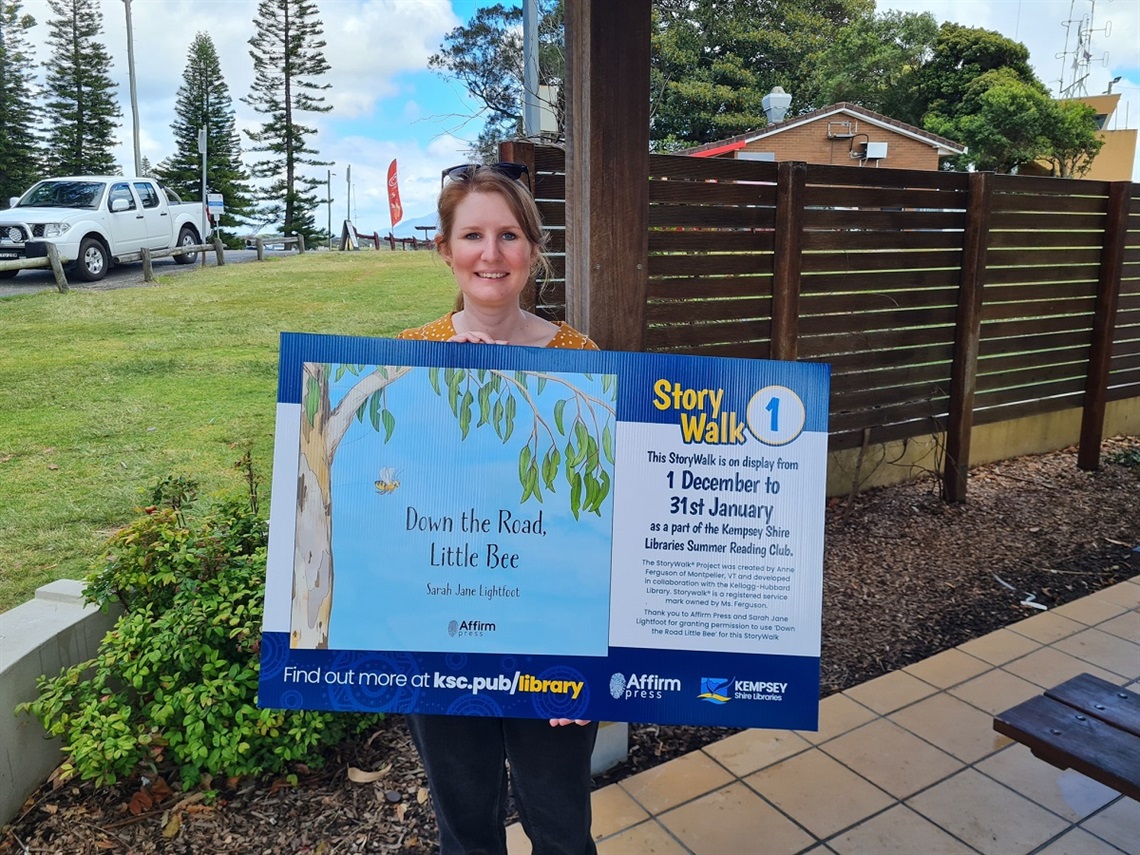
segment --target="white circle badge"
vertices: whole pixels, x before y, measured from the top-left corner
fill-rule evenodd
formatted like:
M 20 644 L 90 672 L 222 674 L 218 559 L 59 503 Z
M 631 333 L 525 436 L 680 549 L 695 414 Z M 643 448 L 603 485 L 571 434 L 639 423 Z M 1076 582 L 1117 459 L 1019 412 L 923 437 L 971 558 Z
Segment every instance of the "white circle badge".
M 806 409 L 800 397 L 789 388 L 777 384 L 760 389 L 751 397 L 746 410 L 746 420 L 751 433 L 762 443 L 772 446 L 780 446 L 788 444 L 797 438 L 803 430 L 806 419 Z

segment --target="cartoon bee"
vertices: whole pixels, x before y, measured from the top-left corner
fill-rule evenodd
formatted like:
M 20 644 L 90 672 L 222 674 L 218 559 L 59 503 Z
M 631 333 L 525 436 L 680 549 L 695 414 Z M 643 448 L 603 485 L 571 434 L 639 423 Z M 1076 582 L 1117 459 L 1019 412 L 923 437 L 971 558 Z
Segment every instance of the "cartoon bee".
M 374 483 L 378 493 L 385 495 L 392 493 L 401 485 L 397 477 L 398 473 L 393 467 L 385 467 L 380 469 L 378 477 Z

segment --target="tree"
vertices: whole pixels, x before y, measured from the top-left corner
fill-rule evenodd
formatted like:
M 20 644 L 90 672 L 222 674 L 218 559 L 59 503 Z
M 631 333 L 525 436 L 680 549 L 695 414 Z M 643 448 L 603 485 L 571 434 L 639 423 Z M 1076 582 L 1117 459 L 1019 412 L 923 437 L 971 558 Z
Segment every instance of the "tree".
M 53 51 L 45 67 L 46 113 L 51 116 L 45 140 L 43 163 L 44 170 L 48 175 L 115 174 L 120 171 L 112 155 L 113 137 L 122 113 L 113 93 L 117 85 L 110 78 L 111 59 L 104 45 L 95 39 L 102 33 L 102 11 L 96 0 L 47 0 L 55 17 L 50 20 L 47 43 Z
M 176 152 L 157 166 L 156 175 L 185 199 L 200 199 L 202 184 L 202 160 L 198 150 L 198 131 L 204 127 L 207 133 L 206 173 L 209 192 L 222 193 L 226 209 L 218 225 L 232 230 L 249 214 L 252 204 L 249 176 L 241 161 L 241 142 L 235 127 L 235 116 L 229 92 L 212 39 L 208 34 L 199 32 L 191 44 L 175 107 L 175 119 L 171 126 L 175 138 Z
M 1094 159 L 1104 145 L 1104 139 L 1098 132 L 1096 109 L 1079 101 L 1063 100 L 1054 103 L 1056 113 L 1046 158 L 1053 164 L 1055 174 L 1061 177 L 1081 177 L 1088 172 Z
M 36 123 L 33 78 L 33 58 L 26 34 L 36 23 L 31 15 L 21 13 L 21 0 L 0 0 L 0 208 L 7 207 L 9 197 L 20 195 L 30 187 L 38 176 L 38 156 L 35 131 Z
M 494 160 L 498 142 L 523 136 L 524 60 L 522 34 L 522 8 L 497 5 L 477 9 L 469 24 L 458 26 L 446 35 L 438 53 L 429 57 L 429 67 L 444 76 L 458 79 L 473 98 L 482 103 L 486 120 L 474 148 L 483 160 Z M 564 31 L 564 5 L 562 0 L 545 0 L 539 7 L 539 84 L 559 86 L 559 100 L 554 106 L 560 132 L 563 125 L 564 98 L 561 89 L 565 74 Z
M 979 171 L 1011 172 L 1017 167 L 1034 161 L 1048 149 L 1047 132 L 1052 102 L 1043 88 L 1024 81 L 1010 67 L 985 72 L 968 86 L 952 115 L 930 112 L 925 119 L 925 129 L 967 145 L 969 151 L 950 160 L 956 169 L 964 170 L 971 165 Z
M 847 25 L 873 11 L 873 0 L 820 0 L 812 3 L 790 0 L 657 0 L 652 45 L 651 89 L 654 99 L 651 136 L 655 148 L 666 149 L 714 141 L 762 127 L 767 123 L 761 100 L 775 86 L 781 86 L 792 95 L 791 115 L 821 106 L 820 94 L 811 70 L 817 58 Z
M 518 474 L 523 504 L 532 498 L 542 503 L 544 489 L 552 494 L 559 479 L 569 486 L 567 499 L 576 520 L 582 512 L 599 513 L 612 485 L 616 384 L 612 375 L 601 376 L 601 396 L 571 385 L 564 377 L 543 372 L 428 368 L 427 379 L 436 395 L 447 400 L 464 440 L 471 429 L 491 428 L 505 445 L 513 439 L 520 446 Z M 290 643 L 293 648 L 326 648 L 335 580 L 332 531 L 332 463 L 338 448 L 354 420 L 368 422 L 388 442 L 397 428 L 397 417 L 387 408 L 386 389 L 408 375 L 413 383 L 422 373 L 405 366 L 360 366 L 305 363 L 303 370 L 302 416 L 297 497 L 297 548 L 295 552 Z M 330 398 L 330 385 L 348 374 L 360 377 L 334 406 Z M 555 397 L 552 425 L 540 414 L 537 401 L 544 393 Z M 515 433 L 516 417 L 531 429 Z M 377 490 L 394 490 L 393 483 L 377 483 Z
M 943 23 L 931 59 L 919 72 L 919 90 L 927 105 L 922 121 L 925 129 L 967 145 L 969 152 L 949 160 L 953 168 L 1010 172 L 1023 165 L 1042 159 L 1058 158 L 1070 171 L 1081 165 L 1085 170 L 1098 150 L 1094 111 L 1059 107 L 1030 68 L 1026 46 L 991 31 Z
M 839 30 L 834 41 L 823 49 L 813 69 L 821 105 L 838 102 L 851 102 L 920 127 L 925 106 L 917 90 L 920 69 L 933 55 L 933 47 L 939 32 L 938 23 L 932 14 L 889 12 L 858 17 L 848 26 Z
M 299 124 L 300 113 L 328 113 L 332 108 L 320 93 L 330 88 L 330 84 L 319 84 L 315 80 L 331 69 L 324 56 L 323 25 L 316 16 L 316 5 L 310 0 L 261 0 L 255 21 L 256 33 L 249 41 L 255 74 L 250 94 L 241 100 L 268 118 L 257 131 L 245 131 L 255 145 L 252 150 L 267 153 L 269 157 L 251 167 L 252 176 L 270 181 L 258 194 L 263 214 L 274 219 L 283 219 L 283 234 L 301 234 L 310 242 L 316 237 L 315 211 L 321 200 L 314 190 L 324 184 L 324 179 L 301 175 L 304 166 L 329 166 L 329 162 L 315 159 L 316 151 L 305 144 L 317 129 Z

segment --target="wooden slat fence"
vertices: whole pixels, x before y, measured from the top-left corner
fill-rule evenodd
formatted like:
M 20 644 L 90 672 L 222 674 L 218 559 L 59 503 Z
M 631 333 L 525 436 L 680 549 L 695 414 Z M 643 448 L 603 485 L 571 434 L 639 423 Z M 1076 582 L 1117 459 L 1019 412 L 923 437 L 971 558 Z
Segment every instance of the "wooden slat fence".
M 644 350 L 704 355 L 819 360 L 832 364 L 831 449 L 842 449 L 947 431 L 947 484 L 950 497 L 964 491 L 970 426 L 1082 406 L 1089 440 L 1098 444 L 1106 401 L 1140 396 L 1140 189 L 1131 183 L 747 161 L 656 155 L 650 157 L 649 284 Z M 531 164 L 536 198 L 550 233 L 556 275 L 538 293 L 537 309 L 550 317 L 564 316 L 565 191 L 564 152 L 558 148 L 515 143 L 501 154 Z M 1081 465 L 1096 466 L 1099 458 L 1086 451 Z

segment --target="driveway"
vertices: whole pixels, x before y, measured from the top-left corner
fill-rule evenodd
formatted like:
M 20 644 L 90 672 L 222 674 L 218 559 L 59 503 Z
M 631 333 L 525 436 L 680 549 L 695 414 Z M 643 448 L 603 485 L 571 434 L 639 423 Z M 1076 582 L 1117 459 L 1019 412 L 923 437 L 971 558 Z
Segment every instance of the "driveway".
M 69 276 L 68 280 L 70 289 L 98 291 L 144 286 L 142 263 L 128 263 L 112 267 L 104 279 L 97 282 L 83 282 Z M 15 279 L 0 280 L 0 298 L 55 289 L 55 279 L 50 269 L 23 270 Z M 184 274 L 199 268 L 200 262 L 190 265 L 179 265 L 171 258 L 163 258 L 152 261 L 155 278 Z M 228 250 L 224 251 L 226 264 L 241 263 L 256 260 L 258 254 L 253 250 Z M 215 266 L 216 256 L 212 251 L 206 254 L 206 266 Z

